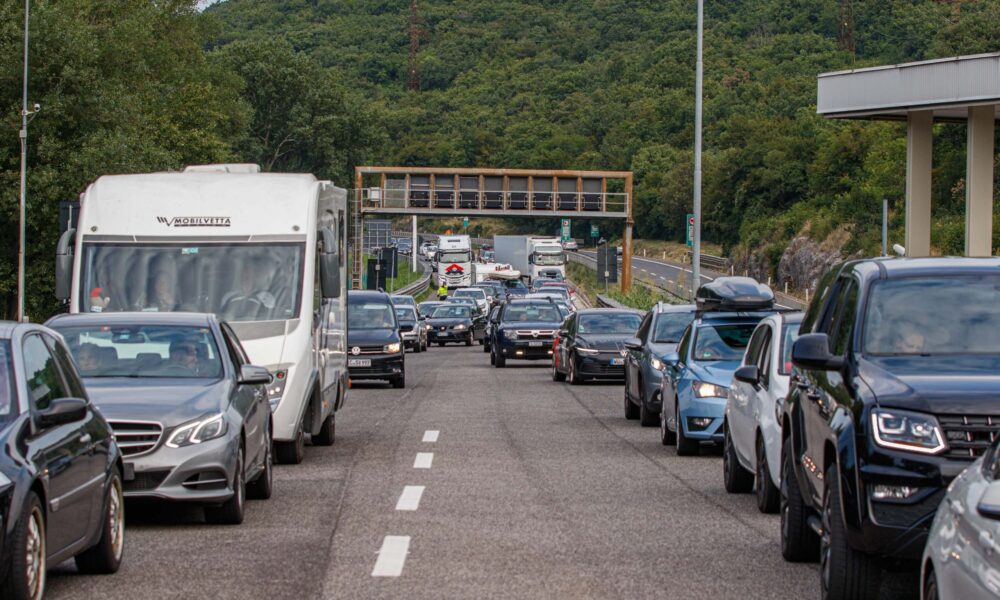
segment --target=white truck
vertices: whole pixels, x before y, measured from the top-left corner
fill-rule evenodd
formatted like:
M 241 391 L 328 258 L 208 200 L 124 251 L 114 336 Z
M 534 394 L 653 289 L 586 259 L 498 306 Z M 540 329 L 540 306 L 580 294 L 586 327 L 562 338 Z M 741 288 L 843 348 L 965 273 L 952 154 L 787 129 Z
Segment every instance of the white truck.
M 508 263 L 522 273 L 522 277 L 529 283 L 535 279 L 542 277 L 554 277 L 565 278 L 565 254 L 559 238 L 523 236 L 494 236 L 495 258 L 497 262 Z
M 265 174 L 255 165 L 208 165 L 187 168 L 182 172 L 101 176 L 82 195 L 78 224 L 59 239 L 56 264 L 57 296 L 69 303 L 70 312 L 143 311 L 186 311 L 215 313 L 230 324 L 253 363 L 268 367 L 274 378 L 268 389 L 276 457 L 280 462 L 299 463 L 303 458 L 306 433 L 315 445 L 330 445 L 334 440 L 336 412 L 343 406 L 347 387 L 346 351 L 347 213 L 346 191 L 309 174 Z
M 473 284 L 471 237 L 467 235 L 443 235 L 438 238 L 436 261 L 437 266 L 436 273 L 438 287 L 443 282 L 449 288 L 467 287 Z

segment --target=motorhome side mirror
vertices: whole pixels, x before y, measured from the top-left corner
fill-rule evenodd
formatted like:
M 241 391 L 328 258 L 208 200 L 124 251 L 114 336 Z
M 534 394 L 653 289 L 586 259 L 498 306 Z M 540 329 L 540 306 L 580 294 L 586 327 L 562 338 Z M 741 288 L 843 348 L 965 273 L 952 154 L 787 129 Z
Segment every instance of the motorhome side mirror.
M 755 386 L 759 385 L 759 371 L 757 365 L 743 365 L 734 372 L 734 378 L 738 381 Z
M 260 366 L 245 364 L 241 366 L 238 378 L 238 383 L 242 385 L 261 384 L 268 385 L 274 380 L 267 368 Z
M 641 351 L 643 346 L 641 340 L 637 338 L 632 338 L 625 340 L 624 345 L 626 349 L 637 351 Z
M 38 424 L 42 429 L 46 429 L 65 424 L 83 420 L 86 416 L 87 404 L 86 400 L 79 398 L 59 398 L 53 400 L 49 403 L 48 407 L 38 413 Z
M 843 357 L 835 357 L 830 353 L 828 335 L 823 333 L 814 333 L 801 336 L 795 342 L 792 349 L 792 361 L 794 365 L 806 369 L 833 371 L 841 369 L 844 363 Z
M 55 276 L 55 294 L 57 299 L 64 301 L 68 301 L 71 296 L 72 275 L 73 263 L 73 252 L 75 237 L 75 229 L 71 228 L 64 232 L 58 241 L 56 253 Z
M 326 299 L 335 299 L 340 297 L 341 293 L 340 268 L 338 257 L 335 253 L 323 253 L 318 256 L 320 264 L 320 279 L 322 296 Z
M 981 516 L 993 520 L 1000 520 L 1000 481 L 995 481 L 988 485 L 977 506 L 977 510 Z

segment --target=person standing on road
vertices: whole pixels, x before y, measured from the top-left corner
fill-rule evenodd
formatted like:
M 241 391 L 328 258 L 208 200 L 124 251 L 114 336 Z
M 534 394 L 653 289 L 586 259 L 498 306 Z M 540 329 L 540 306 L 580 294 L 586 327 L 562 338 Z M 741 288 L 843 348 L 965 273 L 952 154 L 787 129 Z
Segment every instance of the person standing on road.
M 443 283 L 439 286 L 438 293 L 439 300 L 443 301 L 447 299 L 448 289 L 447 284 Z

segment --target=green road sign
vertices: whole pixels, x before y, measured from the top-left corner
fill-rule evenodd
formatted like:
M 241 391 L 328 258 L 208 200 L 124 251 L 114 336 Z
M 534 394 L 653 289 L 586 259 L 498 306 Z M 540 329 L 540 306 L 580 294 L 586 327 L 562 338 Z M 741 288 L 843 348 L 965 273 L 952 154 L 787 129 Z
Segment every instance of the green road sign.
M 591 225 L 590 236 L 593 238 L 597 238 L 600 236 L 598 227 L 595 225 Z
M 463 222 L 463 226 L 464 228 L 468 228 L 469 224 L 469 219 L 468 217 L 464 217 Z
M 694 225 L 695 223 L 693 214 L 687 214 L 686 240 L 686 244 L 689 248 L 693 246 L 694 238 Z
M 570 219 L 561 219 L 561 241 L 565 242 L 571 240 L 571 223 Z

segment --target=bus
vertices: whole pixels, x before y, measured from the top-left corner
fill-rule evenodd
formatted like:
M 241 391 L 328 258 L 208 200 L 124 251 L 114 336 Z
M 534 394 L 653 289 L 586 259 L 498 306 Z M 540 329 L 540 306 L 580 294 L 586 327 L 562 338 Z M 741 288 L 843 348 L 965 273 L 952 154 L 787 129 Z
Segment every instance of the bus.
M 74 313 L 118 311 L 177 311 L 214 313 L 231 324 L 252 362 L 267 367 L 274 378 L 267 390 L 271 407 L 275 458 L 284 463 L 301 463 L 307 433 L 315 446 L 334 442 L 336 412 L 343 406 L 348 385 L 346 364 L 347 192 L 310 174 L 261 173 L 257 165 L 207 165 L 188 167 L 181 172 L 101 176 L 83 193 L 77 224 L 63 233 L 57 246 L 56 293 Z

